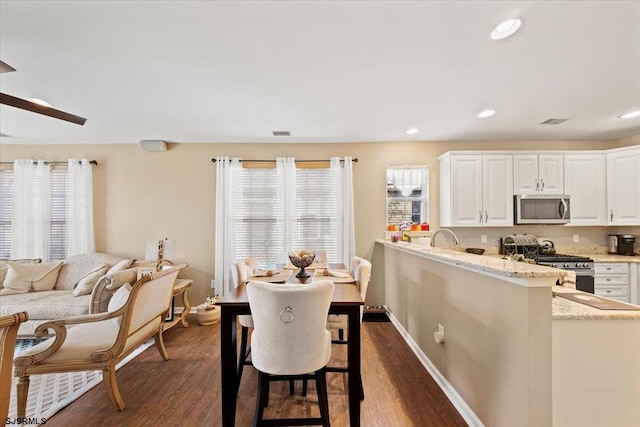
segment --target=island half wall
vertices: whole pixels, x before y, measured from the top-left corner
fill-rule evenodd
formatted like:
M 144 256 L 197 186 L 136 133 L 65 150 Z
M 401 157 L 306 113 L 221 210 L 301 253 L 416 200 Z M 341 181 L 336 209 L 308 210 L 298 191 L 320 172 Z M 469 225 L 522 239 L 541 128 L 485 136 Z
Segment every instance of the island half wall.
M 552 424 L 552 293 L 551 288 L 562 273 L 539 266 L 473 255 L 441 249 L 378 241 L 384 252 L 385 302 L 391 318 L 430 372 L 470 425 L 513 426 L 539 426 Z M 436 340 L 440 325 L 444 326 L 444 337 L 439 344 Z

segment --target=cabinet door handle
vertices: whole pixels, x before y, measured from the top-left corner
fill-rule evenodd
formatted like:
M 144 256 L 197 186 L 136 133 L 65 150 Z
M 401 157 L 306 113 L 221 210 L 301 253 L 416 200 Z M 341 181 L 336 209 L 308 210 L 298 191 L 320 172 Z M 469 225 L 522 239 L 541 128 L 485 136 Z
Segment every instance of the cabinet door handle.
M 613 269 L 610 267 L 605 268 L 608 270 L 609 270 Z
M 479 223 L 482 224 L 482 212 L 483 211 L 479 210 Z
M 545 185 L 543 179 L 540 180 L 540 181 L 542 184 L 541 192 L 544 192 L 544 187 Z
M 486 209 L 485 212 L 485 221 L 483 222 L 487 223 L 488 221 L 488 213 Z
M 608 293 L 609 293 L 613 292 L 610 290 L 605 291 Z
M 608 278 L 605 280 L 609 282 L 612 280 L 609 278 Z
M 610 221 L 613 221 L 613 211 L 611 208 L 610 213 Z
M 536 185 L 535 191 L 538 192 L 539 188 L 539 184 L 538 179 L 535 179 Z

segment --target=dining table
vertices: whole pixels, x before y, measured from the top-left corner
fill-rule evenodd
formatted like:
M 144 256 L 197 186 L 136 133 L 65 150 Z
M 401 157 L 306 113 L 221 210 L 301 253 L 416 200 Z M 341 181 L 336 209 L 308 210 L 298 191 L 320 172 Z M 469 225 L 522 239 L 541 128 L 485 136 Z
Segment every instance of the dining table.
M 217 299 L 216 304 L 221 308 L 221 366 L 222 388 L 222 422 L 224 427 L 233 427 L 235 422 L 237 394 L 239 387 L 237 342 L 237 316 L 251 314 L 250 308 L 246 292 L 245 284 L 238 286 L 232 291 Z M 347 369 L 349 412 L 350 426 L 355 427 L 360 426 L 360 405 L 363 394 L 363 387 L 361 377 L 361 355 L 360 312 L 364 302 L 355 281 L 350 283 L 342 278 L 333 278 L 335 287 L 328 313 L 347 315 L 348 319 Z M 333 279 L 330 275 L 316 275 L 315 270 L 307 269 L 311 276 L 303 278 L 296 278 L 297 271 L 295 269 L 282 285 L 298 283 L 304 284 L 323 279 Z M 346 271 L 344 264 L 334 263 L 329 263 L 323 271 Z M 257 277 L 249 280 L 261 280 Z

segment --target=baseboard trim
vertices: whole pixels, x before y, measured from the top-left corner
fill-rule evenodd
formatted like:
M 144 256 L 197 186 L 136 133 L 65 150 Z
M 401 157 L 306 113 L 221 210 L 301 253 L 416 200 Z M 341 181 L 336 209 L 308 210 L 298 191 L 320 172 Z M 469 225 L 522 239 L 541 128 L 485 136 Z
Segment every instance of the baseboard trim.
M 451 402 L 469 426 L 476 427 L 482 427 L 485 426 L 454 388 L 439 371 L 404 328 L 397 318 L 387 309 L 387 314 L 392 323 L 411 349 Z

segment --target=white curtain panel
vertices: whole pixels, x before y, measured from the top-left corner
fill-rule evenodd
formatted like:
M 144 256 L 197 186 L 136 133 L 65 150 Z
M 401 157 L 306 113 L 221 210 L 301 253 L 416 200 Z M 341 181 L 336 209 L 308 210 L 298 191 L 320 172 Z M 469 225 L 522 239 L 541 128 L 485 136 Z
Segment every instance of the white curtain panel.
M 93 183 L 92 176 L 93 168 L 89 159 L 69 159 L 66 186 L 66 257 L 78 254 L 95 252 L 95 243 L 93 213 Z
M 19 159 L 14 161 L 14 198 L 12 222 L 12 235 L 11 258 L 41 258 L 45 260 L 49 260 L 50 224 L 50 165 L 44 160 Z
M 353 172 L 352 157 L 344 157 L 343 161 L 338 157 L 332 157 L 330 160 L 330 168 L 335 180 L 337 187 L 337 208 L 339 251 L 338 257 L 345 265 L 349 265 L 352 257 L 355 256 L 355 229 L 354 214 L 353 191 Z
M 294 157 L 278 157 L 276 160 L 276 168 L 278 187 L 277 186 L 279 207 L 281 211 L 277 219 L 283 222 L 281 229 L 284 230 L 283 237 L 284 240 L 283 245 L 285 252 L 278 255 L 277 262 L 283 264 L 288 262 L 287 252 L 293 248 L 293 237 L 296 226 L 297 219 L 296 204 L 296 166 Z
M 216 205 L 215 228 L 215 275 L 216 291 L 223 296 L 235 287 L 232 275 L 232 264 L 236 257 L 233 249 L 234 235 L 234 200 L 240 200 L 234 193 L 240 186 L 238 185 L 239 175 L 243 170 L 239 158 L 216 157 Z

